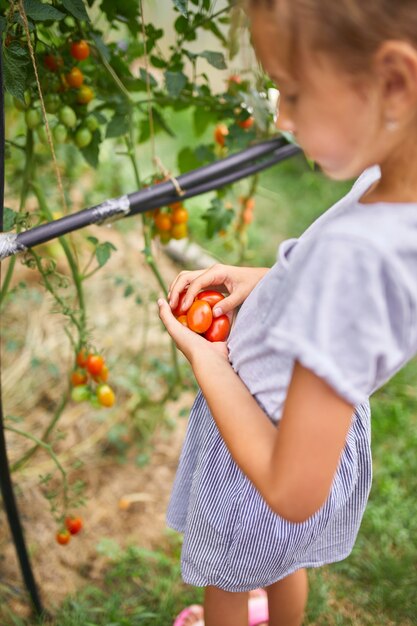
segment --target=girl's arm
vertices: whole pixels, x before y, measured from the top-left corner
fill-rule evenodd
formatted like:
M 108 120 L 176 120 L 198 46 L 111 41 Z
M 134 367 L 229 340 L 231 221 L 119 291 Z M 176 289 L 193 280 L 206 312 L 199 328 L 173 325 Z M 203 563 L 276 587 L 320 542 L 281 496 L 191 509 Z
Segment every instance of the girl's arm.
M 160 316 L 168 331 L 192 365 L 196 378 L 224 440 L 237 464 L 253 483 L 274 512 L 293 522 L 303 522 L 323 505 L 329 493 L 352 419 L 353 407 L 339 396 L 321 379 L 297 362 L 294 368 L 282 417 L 278 429 L 272 424 L 228 362 L 224 344 L 212 344 L 183 326 L 173 316 L 169 306 L 165 301 L 159 300 Z

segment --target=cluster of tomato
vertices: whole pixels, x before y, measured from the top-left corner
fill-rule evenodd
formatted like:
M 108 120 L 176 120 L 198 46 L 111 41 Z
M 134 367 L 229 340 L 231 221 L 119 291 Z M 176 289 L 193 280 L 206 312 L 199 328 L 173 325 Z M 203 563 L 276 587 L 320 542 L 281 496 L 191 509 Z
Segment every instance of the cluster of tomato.
M 94 97 L 94 91 L 85 81 L 85 76 L 78 64 L 90 56 L 90 45 L 84 40 L 70 42 L 69 51 L 65 50 L 63 54 L 48 52 L 43 58 L 44 74 L 41 74 L 41 84 L 44 94 L 44 105 L 47 113 L 56 115 L 56 122 L 53 126 L 52 131 L 53 138 L 56 143 L 64 143 L 70 136 L 79 148 L 84 148 L 91 143 L 94 131 L 98 128 L 99 124 L 96 116 L 87 114 L 86 106 Z M 26 124 L 29 129 L 36 131 L 41 142 L 47 144 L 47 136 L 39 104 L 32 102 L 30 94 L 26 91 L 24 103 L 15 98 L 15 104 L 17 108 L 24 111 Z
M 77 534 L 81 531 L 83 527 L 83 523 L 81 517 L 76 517 L 70 516 L 65 519 L 64 526 L 61 530 L 57 532 L 56 536 L 56 540 L 60 545 L 64 545 L 68 544 L 71 539 L 71 536 Z
M 104 359 L 100 354 L 90 353 L 83 348 L 76 354 L 76 365 L 71 375 L 72 392 L 71 397 L 76 402 L 88 401 L 95 406 L 112 407 L 115 401 L 115 394 L 113 390 L 107 382 L 109 374 L 109 370 Z
M 154 229 L 154 234 L 158 236 L 162 244 L 166 244 L 172 239 L 182 239 L 188 236 L 188 212 L 183 203 L 177 202 L 161 209 L 157 209 L 152 212 L 152 216 Z
M 213 290 L 204 290 L 198 294 L 191 305 L 188 309 L 184 309 L 184 299 L 187 291 L 181 292 L 177 306 L 172 312 L 178 321 L 195 332 L 204 336 L 208 341 L 213 342 L 225 341 L 229 335 L 230 329 L 230 321 L 228 316 L 224 314 L 217 317 L 213 317 L 213 307 L 225 298 L 220 292 Z

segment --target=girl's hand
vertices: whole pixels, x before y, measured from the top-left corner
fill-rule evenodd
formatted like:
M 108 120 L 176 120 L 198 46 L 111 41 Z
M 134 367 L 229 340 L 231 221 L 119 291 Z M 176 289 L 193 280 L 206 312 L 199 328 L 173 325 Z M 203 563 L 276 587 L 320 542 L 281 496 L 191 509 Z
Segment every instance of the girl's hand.
M 179 294 L 186 289 L 188 293 L 184 299 L 184 309 L 189 308 L 198 292 L 209 287 L 225 287 L 229 294 L 218 304 L 213 309 L 213 315 L 216 317 L 230 312 L 242 303 L 262 277 L 266 274 L 269 268 L 238 267 L 219 264 L 216 264 L 206 270 L 186 271 L 181 272 L 175 279 L 171 285 L 168 295 L 168 300 L 172 310 L 177 306 Z
M 170 306 L 166 300 L 158 298 L 159 314 L 160 318 L 178 348 L 193 365 L 194 358 L 197 354 L 200 358 L 202 353 L 207 350 L 214 351 L 221 355 L 228 362 L 228 350 L 225 342 L 210 342 L 203 337 L 188 328 L 179 322 L 172 313 Z

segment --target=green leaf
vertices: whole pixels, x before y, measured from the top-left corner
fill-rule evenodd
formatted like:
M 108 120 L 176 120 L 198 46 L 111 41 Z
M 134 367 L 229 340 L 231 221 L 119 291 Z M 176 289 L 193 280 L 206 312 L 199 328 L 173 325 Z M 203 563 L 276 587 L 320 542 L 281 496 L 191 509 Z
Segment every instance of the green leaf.
M 198 55 L 206 59 L 209 64 L 218 69 L 227 69 L 227 67 L 223 53 L 214 51 L 204 51 Z
M 4 207 L 3 218 L 3 231 L 7 232 L 13 229 L 16 223 L 17 216 L 17 212 L 16 212 L 10 208 L 6 207 Z
M 98 244 L 95 252 L 96 258 L 100 267 L 103 267 L 111 257 L 112 252 L 118 250 L 112 243 L 108 242 L 104 242 L 99 244 Z
M 60 20 L 64 18 L 65 14 L 49 4 L 45 4 L 37 0 L 24 0 L 24 6 L 27 16 L 31 18 L 35 21 Z
M 83 0 L 61 0 L 62 4 L 67 10 L 70 13 L 77 19 L 83 21 L 91 21 L 87 13 Z
M 140 77 L 145 83 L 146 85 L 147 76 L 149 80 L 150 87 L 155 87 L 157 86 L 157 82 L 153 75 L 149 72 L 147 72 L 144 68 L 140 68 Z
M 180 13 L 186 17 L 187 17 L 188 13 L 187 12 L 187 0 L 172 0 L 172 1 L 174 5 L 180 12 Z
M 197 137 L 201 136 L 206 130 L 210 123 L 212 123 L 215 119 L 215 118 L 210 110 L 200 106 L 195 108 L 193 119 L 194 123 L 194 130 Z
M 178 72 L 166 71 L 164 75 L 167 89 L 170 96 L 174 98 L 178 97 L 181 92 L 187 83 L 187 79 L 186 75 L 182 72 Z
M 15 97 L 24 102 L 25 100 L 24 93 L 29 70 L 29 60 L 26 55 L 11 45 L 8 49 L 4 47 L 4 83 L 5 89 Z
M 180 173 L 184 173 L 196 168 L 196 159 L 194 151 L 189 147 L 185 147 L 177 154 L 177 162 Z
M 116 112 L 108 124 L 106 131 L 106 138 L 112 138 L 127 134 L 129 130 L 129 120 L 128 116 L 120 113 Z
M 211 202 L 211 206 L 201 218 L 206 221 L 206 237 L 211 238 L 217 233 L 222 230 L 226 230 L 234 216 L 234 211 L 225 208 L 223 202 L 218 198 L 214 198 Z
M 154 124 L 157 130 L 162 130 L 172 137 L 176 136 L 174 131 L 169 127 L 165 119 L 159 109 L 158 109 L 154 107 L 152 109 Z
M 185 33 L 188 28 L 188 20 L 182 15 L 180 15 L 175 22 L 174 25 L 176 31 L 181 34 Z

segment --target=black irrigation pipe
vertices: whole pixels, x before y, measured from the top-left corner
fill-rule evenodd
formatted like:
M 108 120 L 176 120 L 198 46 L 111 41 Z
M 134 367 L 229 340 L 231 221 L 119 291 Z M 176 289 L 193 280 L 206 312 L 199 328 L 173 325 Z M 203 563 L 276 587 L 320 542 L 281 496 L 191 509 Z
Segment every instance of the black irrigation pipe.
M 99 205 L 27 230 L 17 234 L 0 232 L 0 262 L 4 258 L 92 224 L 99 224 L 151 210 L 223 187 L 243 178 L 250 176 L 300 152 L 299 147 L 287 143 L 281 138 L 274 138 L 257 144 L 209 165 L 193 170 L 174 179 L 110 200 L 105 201 Z M 24 535 L 14 494 L 8 462 L 1 391 L 1 351 L 0 353 L 0 486 L 4 505 L 24 581 L 34 610 L 39 617 L 45 614 L 38 591 L 26 546 Z M 4 150 L 5 146 L 4 119 L 3 68 L 0 53 L 0 231 L 3 229 L 4 191 Z M 2 41 L 0 36 L 0 49 L 2 49 Z
M 24 535 L 14 494 L 8 461 L 7 450 L 4 428 L 4 421 L 1 384 L 1 350 L 0 352 L 0 482 L 2 497 L 10 529 L 19 561 L 22 575 L 34 609 L 39 616 L 44 613 L 27 550 Z M 3 71 L 2 55 L 0 53 L 0 230 L 3 230 L 4 204 L 4 186 L 5 148 L 5 137 Z M 2 50 L 2 38 L 0 33 L 0 50 Z M 1 281 L 1 263 L 0 265 L 0 283 Z
M 297 146 L 288 143 L 282 138 L 273 138 L 259 143 L 237 153 L 174 178 L 114 199 L 109 199 L 98 205 L 38 226 L 16 234 L 10 233 L 0 234 L 0 260 L 17 253 L 92 224 L 100 224 L 141 213 L 196 196 L 228 185 L 270 167 L 279 162 L 301 152 Z

